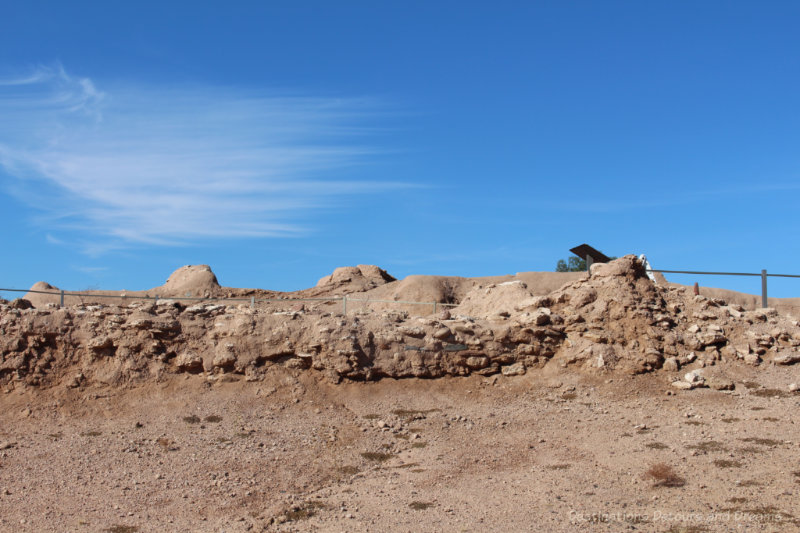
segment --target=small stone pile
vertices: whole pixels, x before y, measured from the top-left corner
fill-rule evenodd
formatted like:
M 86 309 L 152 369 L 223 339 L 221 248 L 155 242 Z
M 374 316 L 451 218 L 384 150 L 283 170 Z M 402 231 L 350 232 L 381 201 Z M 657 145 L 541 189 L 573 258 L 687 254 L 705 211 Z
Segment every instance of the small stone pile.
M 619 368 L 635 373 L 645 372 L 660 368 L 675 371 L 696 361 L 700 366 L 711 365 L 723 359 L 738 360 L 757 366 L 767 356 L 780 365 L 799 361 L 800 332 L 797 321 L 779 314 L 773 309 L 746 311 L 740 306 L 727 304 L 724 300 L 695 296 L 687 288 L 658 286 L 647 277 L 643 265 L 633 256 L 627 256 L 610 263 L 593 265 L 591 275 L 566 286 L 533 305 L 550 304 L 550 310 L 562 317 L 570 349 L 563 351 L 562 363 L 599 368 Z

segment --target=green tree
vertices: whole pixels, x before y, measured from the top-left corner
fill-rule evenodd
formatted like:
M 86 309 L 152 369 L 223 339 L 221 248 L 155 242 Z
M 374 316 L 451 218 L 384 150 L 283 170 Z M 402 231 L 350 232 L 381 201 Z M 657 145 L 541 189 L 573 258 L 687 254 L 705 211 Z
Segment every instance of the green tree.
M 563 259 L 558 260 L 555 272 L 579 272 L 587 270 L 586 261 L 576 256 L 571 256 L 566 261 Z M 608 259 L 612 261 L 618 258 L 615 256 L 610 256 Z
M 586 261 L 576 256 L 573 256 L 568 258 L 566 261 L 563 259 L 558 260 L 556 268 L 556 272 L 573 272 L 586 271 Z

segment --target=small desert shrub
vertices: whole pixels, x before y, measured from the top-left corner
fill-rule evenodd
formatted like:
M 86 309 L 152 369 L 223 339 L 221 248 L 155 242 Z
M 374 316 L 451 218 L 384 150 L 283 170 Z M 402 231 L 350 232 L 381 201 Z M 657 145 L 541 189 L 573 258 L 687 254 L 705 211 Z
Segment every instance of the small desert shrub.
M 427 442 L 415 442 L 411 444 L 412 448 L 423 448 L 427 446 Z
M 205 422 L 212 423 L 218 423 L 222 421 L 222 417 L 217 415 L 211 415 L 204 418 Z
M 442 410 L 438 408 L 431 408 L 433 409 L 420 410 L 398 409 L 393 410 L 392 413 L 400 417 L 409 416 L 413 416 L 421 414 L 425 414 L 433 412 L 438 412 Z
M 344 475 L 354 475 L 358 473 L 359 471 L 358 467 L 350 465 L 345 465 L 338 468 L 338 472 Z
M 720 443 L 716 441 L 707 441 L 694 445 L 690 445 L 686 448 L 704 452 L 724 452 L 728 450 Z
M 546 468 L 548 468 L 552 470 L 565 470 L 569 469 L 572 465 L 565 463 L 561 464 L 556 464 L 550 465 Z
M 668 449 L 668 446 L 660 442 L 653 442 L 645 445 L 647 448 L 659 450 Z
M 197 424 L 201 422 L 201 419 L 196 415 L 191 415 L 189 416 L 183 417 L 183 421 L 187 423 L 188 424 Z
M 409 504 L 409 508 L 416 510 L 425 510 L 431 507 L 433 504 L 428 502 L 424 502 L 414 501 Z
M 743 465 L 737 461 L 721 459 L 714 460 L 715 465 L 720 468 L 739 468 Z
M 426 418 L 425 415 L 429 413 L 441 411 L 441 410 L 437 408 L 422 410 L 396 409 L 391 412 L 402 419 L 405 423 L 409 423 L 413 421 Z
M 782 442 L 776 440 L 764 438 L 752 437 L 740 439 L 744 442 L 752 443 L 764 446 L 776 446 L 782 444 Z
M 307 502 L 301 506 L 297 506 L 286 512 L 285 516 L 290 521 L 307 520 L 316 514 L 316 510 L 325 508 L 325 504 L 321 502 Z
M 654 487 L 680 487 L 685 485 L 685 479 L 679 476 L 672 467 L 664 463 L 658 463 L 651 466 L 642 476 L 646 479 L 654 480 Z
M 772 398 L 776 398 L 784 397 L 788 396 L 788 393 L 782 390 L 776 389 L 758 389 L 760 390 L 755 390 L 751 392 L 752 395 L 760 397 Z
M 105 532 L 112 533 L 135 533 L 139 531 L 138 526 L 114 525 L 104 530 Z
M 371 461 L 384 462 L 388 460 L 394 456 L 388 453 L 376 452 L 364 452 L 360 454 L 364 458 Z
M 739 453 L 744 454 L 742 455 L 758 454 L 762 454 L 764 453 L 764 449 L 756 446 L 746 446 L 738 449 Z
M 724 418 L 720 420 L 725 423 L 730 423 L 739 422 L 740 420 L 739 418 L 731 417 L 729 418 Z
M 290 521 L 306 520 L 312 517 L 314 513 L 313 511 L 298 507 L 298 508 L 287 511 L 285 514 L 286 520 Z

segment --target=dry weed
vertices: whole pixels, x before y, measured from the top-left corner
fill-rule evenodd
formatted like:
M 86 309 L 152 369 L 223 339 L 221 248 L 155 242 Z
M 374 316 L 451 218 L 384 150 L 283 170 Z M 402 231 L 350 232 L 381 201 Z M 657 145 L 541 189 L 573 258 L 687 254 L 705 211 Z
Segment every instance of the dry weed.
M 654 480 L 654 487 L 679 487 L 684 486 L 686 481 L 675 472 L 673 468 L 665 463 L 656 463 L 649 468 L 642 476 L 646 479 Z
M 718 459 L 714 461 L 714 465 L 720 468 L 740 468 L 742 465 L 742 463 L 732 460 Z
M 409 507 L 415 510 L 425 510 L 431 507 L 433 504 L 428 502 L 424 502 L 414 501 L 409 504 Z

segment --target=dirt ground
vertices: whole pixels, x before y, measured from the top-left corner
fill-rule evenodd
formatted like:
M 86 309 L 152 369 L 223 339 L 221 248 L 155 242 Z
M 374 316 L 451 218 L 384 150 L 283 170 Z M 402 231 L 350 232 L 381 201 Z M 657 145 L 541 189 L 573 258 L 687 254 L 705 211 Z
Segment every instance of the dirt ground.
M 0 302 L 0 532 L 461 532 L 512 531 L 597 532 L 800 531 L 800 430 L 796 422 L 800 398 L 800 322 L 776 309 L 756 309 L 652 282 L 635 256 L 626 256 L 571 280 L 545 275 L 469 279 L 416 276 L 399 282 L 375 266 L 341 267 L 302 295 L 371 294 L 380 306 L 349 311 L 278 301 L 259 306 L 127 301 L 60 306 L 47 300 Z M 161 296 L 252 294 L 219 286 L 211 269 L 203 265 L 178 269 L 165 284 Z M 452 304 L 448 311 L 420 317 L 390 306 L 405 299 Z
M 219 532 L 262 531 L 793 531 L 800 530 L 800 432 L 796 420 L 800 394 L 788 392 L 788 384 L 800 382 L 800 367 L 719 365 L 736 384 L 734 391 L 672 389 L 668 372 L 634 376 L 589 376 L 550 367 L 522 376 L 474 376 L 332 384 L 315 372 L 272 367 L 263 381 L 249 382 L 239 375 L 180 375 L 128 388 L 27 388 L 0 392 L 0 531 L 125 532 L 175 531 Z

